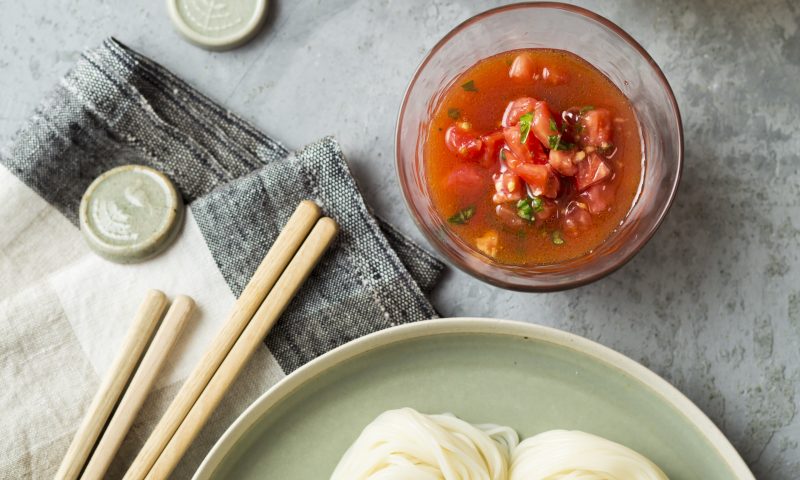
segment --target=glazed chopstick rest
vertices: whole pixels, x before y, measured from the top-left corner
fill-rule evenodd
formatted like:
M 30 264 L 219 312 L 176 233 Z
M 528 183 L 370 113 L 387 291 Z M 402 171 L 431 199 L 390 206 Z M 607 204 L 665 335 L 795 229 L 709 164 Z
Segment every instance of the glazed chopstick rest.
M 83 194 L 79 209 L 80 229 L 86 243 L 95 253 L 110 261 L 123 264 L 141 262 L 157 255 L 169 247 L 180 231 L 185 215 L 185 210 L 182 198 L 172 181 L 160 171 L 141 165 L 123 165 L 109 170 L 97 177 Z

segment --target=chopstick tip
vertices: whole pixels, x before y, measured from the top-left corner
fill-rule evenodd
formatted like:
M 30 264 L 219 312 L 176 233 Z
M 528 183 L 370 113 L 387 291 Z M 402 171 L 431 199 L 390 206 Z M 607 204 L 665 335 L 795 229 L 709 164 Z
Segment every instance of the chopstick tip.
M 317 216 L 321 215 L 321 210 L 318 204 L 310 200 L 304 200 L 300 202 L 297 208 L 298 211 L 304 211 L 308 214 Z
M 173 305 L 176 304 L 186 305 L 189 308 L 194 308 L 196 304 L 194 300 L 190 297 L 186 295 L 177 295 L 173 301 Z
M 338 234 L 339 227 L 336 221 L 329 217 L 322 217 L 317 223 L 317 228 L 323 229 L 323 231 L 328 232 L 332 235 Z
M 166 299 L 166 294 L 160 290 L 156 289 L 148 289 L 146 296 L 149 299 Z

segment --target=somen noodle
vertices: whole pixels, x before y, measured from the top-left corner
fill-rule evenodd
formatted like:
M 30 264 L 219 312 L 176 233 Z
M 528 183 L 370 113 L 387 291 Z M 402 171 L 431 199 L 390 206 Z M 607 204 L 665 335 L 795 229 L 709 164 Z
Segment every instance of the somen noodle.
M 638 453 L 624 446 L 598 436 L 579 431 L 550 430 L 526 439 L 520 443 L 513 453 L 510 471 L 510 480 L 667 480 L 666 475 L 652 462 Z
M 348 449 L 332 475 L 331 480 L 507 480 L 510 453 L 518 444 L 518 436 L 511 428 L 492 425 L 473 425 L 448 414 L 436 415 L 425 415 L 409 408 L 385 411 L 365 428 L 352 446 Z
M 518 434 L 509 427 L 494 425 L 473 425 L 450 414 L 426 415 L 409 408 L 385 411 L 365 428 L 355 442 L 345 453 L 332 475 L 330 480 L 667 480 L 666 475 L 651 461 L 629 448 L 598 436 L 579 431 L 555 430 L 544 432 L 519 442 Z

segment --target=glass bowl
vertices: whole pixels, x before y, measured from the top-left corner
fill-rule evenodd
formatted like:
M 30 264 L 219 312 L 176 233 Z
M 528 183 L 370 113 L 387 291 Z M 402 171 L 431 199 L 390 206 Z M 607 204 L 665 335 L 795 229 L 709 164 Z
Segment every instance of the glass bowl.
M 679 109 L 671 89 L 661 70 L 643 48 L 630 36 L 610 21 L 585 9 L 561 3 L 520 3 L 496 8 L 474 16 L 456 27 L 434 46 L 416 71 L 405 94 L 399 114 L 396 135 L 396 163 L 404 198 L 418 226 L 433 245 L 453 264 L 475 277 L 504 288 L 529 291 L 549 291 L 573 288 L 596 280 L 616 270 L 633 257 L 653 235 L 668 211 L 676 193 L 683 165 L 683 134 Z M 640 123 L 645 158 L 641 191 L 621 225 L 599 246 L 583 256 L 559 263 L 540 265 L 505 265 L 488 258 L 461 239 L 449 228 L 436 211 L 429 193 L 423 156 L 428 124 L 441 97 L 457 76 L 480 60 L 502 52 L 523 48 L 545 48 L 567 50 L 585 59 L 606 75 L 630 100 Z

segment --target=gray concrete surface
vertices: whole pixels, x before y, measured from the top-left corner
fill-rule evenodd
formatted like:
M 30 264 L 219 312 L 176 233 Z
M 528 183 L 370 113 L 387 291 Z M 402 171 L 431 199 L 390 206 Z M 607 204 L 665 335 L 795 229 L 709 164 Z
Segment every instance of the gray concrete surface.
M 686 168 L 677 200 L 664 225 L 646 248 L 622 270 L 595 284 L 567 292 L 541 295 L 507 292 L 484 284 L 453 270 L 432 300 L 444 316 L 472 315 L 511 318 L 553 326 L 588 337 L 631 356 L 665 377 L 697 403 L 725 432 L 759 478 L 798 478 L 800 467 L 800 229 L 800 28 L 800 3 L 787 0 L 667 0 L 655 2 L 618 0 L 580 2 L 619 24 L 641 42 L 663 68 L 676 93 L 683 114 L 686 137 Z M 469 16 L 501 2 L 467 1 L 273 0 L 266 29 L 246 47 L 227 53 L 209 53 L 186 43 L 172 30 L 162 1 L 4 1 L 0 18 L 0 142 L 6 143 L 46 92 L 86 48 L 111 35 L 160 62 L 214 98 L 294 148 L 330 133 L 340 140 L 367 199 L 381 215 L 422 241 L 402 202 L 393 167 L 393 134 L 397 109 L 409 77 L 425 53 L 448 29 Z

